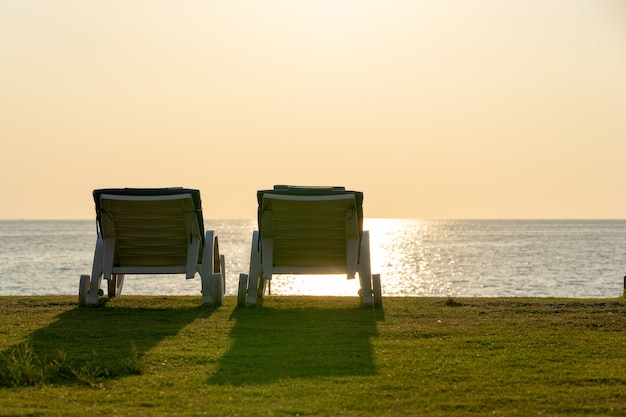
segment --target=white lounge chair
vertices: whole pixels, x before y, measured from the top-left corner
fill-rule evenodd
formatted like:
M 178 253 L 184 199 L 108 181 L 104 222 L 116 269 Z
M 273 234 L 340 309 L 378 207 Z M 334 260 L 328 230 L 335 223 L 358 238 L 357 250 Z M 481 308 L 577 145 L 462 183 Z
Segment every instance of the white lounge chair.
M 183 188 L 94 189 L 93 196 L 95 201 L 98 232 L 91 275 L 81 275 L 79 286 L 79 305 L 93 305 L 98 304 L 98 296 L 103 294 L 101 287 L 102 278 L 108 281 L 108 297 L 115 297 L 121 294 L 124 278 L 128 274 L 185 274 L 187 279 L 194 278 L 196 271 L 201 275 L 202 300 L 204 304 L 219 306 L 223 304 L 225 285 L 225 271 L 224 256 L 219 254 L 217 231 L 210 230 L 205 233 L 199 190 Z
M 257 192 L 258 206 L 258 231 L 253 231 L 249 274 L 240 274 L 237 306 L 255 305 L 258 297 L 263 297 L 269 280 L 276 274 L 346 274 L 348 279 L 354 279 L 358 272 L 360 283 L 360 297 L 363 305 L 382 306 L 380 274 L 371 274 L 369 232 L 363 230 L 363 193 L 356 191 L 348 191 L 343 187 L 308 187 L 276 186 L 271 190 L 262 190 Z

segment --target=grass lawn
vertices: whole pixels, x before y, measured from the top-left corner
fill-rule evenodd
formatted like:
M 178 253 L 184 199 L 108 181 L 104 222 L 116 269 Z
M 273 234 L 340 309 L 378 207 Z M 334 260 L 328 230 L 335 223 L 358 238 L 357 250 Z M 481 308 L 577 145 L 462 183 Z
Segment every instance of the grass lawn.
M 225 306 L 217 309 L 202 306 L 200 297 L 151 297 L 125 296 L 108 301 L 95 308 L 78 308 L 76 297 L 62 296 L 0 297 L 0 416 L 87 415 L 160 416 L 166 415 L 253 416 L 391 416 L 546 415 L 553 416 L 626 415 L 626 311 L 625 298 L 600 300 L 505 298 L 385 298 L 384 310 L 359 309 L 356 297 L 267 297 L 259 307 L 239 309 L 234 297 L 227 297 Z

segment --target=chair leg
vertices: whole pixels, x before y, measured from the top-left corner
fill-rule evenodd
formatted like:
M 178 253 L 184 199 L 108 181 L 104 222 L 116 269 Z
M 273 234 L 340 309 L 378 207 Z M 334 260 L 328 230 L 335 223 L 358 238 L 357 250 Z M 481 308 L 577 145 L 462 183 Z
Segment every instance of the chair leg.
M 203 304 L 215 307 L 219 307 L 223 305 L 224 295 L 223 276 L 219 273 L 211 274 L 207 273 L 202 275 L 201 274 L 202 300 Z
M 259 283 L 259 277 L 260 275 L 257 269 L 256 273 L 251 273 L 249 276 L 248 287 L 248 291 L 247 304 L 256 305 L 258 293 Z
M 117 276 L 116 274 L 112 274 L 112 275 L 107 281 L 107 294 L 109 298 L 113 298 L 116 297 L 116 286 Z
M 114 273 L 110 278 L 106 280 L 107 282 L 107 296 L 110 298 L 115 298 L 115 289 L 116 285 L 117 277 Z
M 224 264 L 225 260 L 222 254 L 219 259 L 220 259 L 220 270 L 213 274 L 213 306 L 218 307 L 222 306 L 224 301 L 225 287 L 225 268 Z
M 379 308 L 381 308 L 383 303 L 382 296 L 382 291 L 380 274 L 373 274 L 372 277 L 372 283 L 373 291 L 372 289 L 373 297 L 373 303 L 374 307 Z
M 225 256 L 220 254 L 220 268 L 219 275 L 217 278 L 218 287 L 214 295 L 218 296 L 219 306 L 221 306 L 224 304 L 224 299 L 226 288 L 226 281 L 225 260 Z
M 373 302 L 372 295 L 371 279 L 371 275 L 361 274 L 358 276 L 360 277 L 361 289 L 359 290 L 359 294 L 361 298 L 361 303 L 365 306 L 372 306 Z
M 107 293 L 109 298 L 113 298 L 121 296 L 122 289 L 124 280 L 124 274 L 112 274 L 111 278 L 108 279 L 107 289 L 108 293 Z
M 372 306 L 372 279 L 370 257 L 369 231 L 364 231 L 361 239 L 360 262 L 359 274 L 361 303 L 367 306 Z
M 261 273 L 261 258 L 259 246 L 259 231 L 253 231 L 250 260 L 250 270 L 248 278 L 247 304 L 254 305 L 256 304 L 257 300 L 259 285 L 259 280 Z
M 201 274 L 201 285 L 202 299 L 202 303 L 206 305 L 213 305 L 214 301 L 213 292 L 213 275 L 207 272 Z
M 116 274 L 117 276 L 117 281 L 116 292 L 117 296 L 121 296 L 124 282 L 125 276 L 124 274 Z
M 245 307 L 246 303 L 248 283 L 248 274 L 243 274 L 243 273 L 239 275 L 238 291 L 237 298 L 237 307 Z
M 264 277 L 262 273 L 259 278 L 259 286 L 257 295 L 259 299 L 264 297 L 267 286 L 269 280 Z
M 219 307 L 223 305 L 223 291 L 222 278 L 220 274 L 214 274 L 213 277 L 213 298 L 212 303 L 214 307 Z
M 222 281 L 222 295 L 225 295 L 226 287 L 226 280 L 225 261 L 225 256 L 221 254 L 220 259 L 220 269 Z
M 89 287 L 90 283 L 90 276 L 88 275 L 80 275 L 78 299 L 79 305 L 79 306 L 83 307 L 87 305 Z
M 216 259 L 214 251 L 216 247 L 215 240 L 216 238 L 213 231 L 207 231 L 205 237 L 205 243 L 200 270 L 201 282 L 202 303 L 206 305 L 214 305 L 216 298 L 215 289 L 217 286 L 215 282 L 215 267 L 214 263 Z
M 104 243 L 102 239 L 98 237 L 96 244 L 92 269 L 92 273 L 90 277 L 89 287 L 87 299 L 87 305 L 94 306 L 98 304 L 98 297 L 100 294 L 100 286 L 103 275 Z

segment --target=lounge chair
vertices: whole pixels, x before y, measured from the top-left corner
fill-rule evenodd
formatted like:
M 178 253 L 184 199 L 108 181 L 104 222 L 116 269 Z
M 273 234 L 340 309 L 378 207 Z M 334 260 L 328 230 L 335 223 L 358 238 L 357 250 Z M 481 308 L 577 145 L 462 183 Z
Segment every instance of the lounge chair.
M 382 306 L 380 274 L 371 274 L 369 232 L 363 230 L 363 193 L 356 191 L 349 191 L 342 187 L 308 187 L 276 186 L 271 190 L 261 190 L 257 192 L 258 208 L 258 231 L 253 231 L 249 274 L 240 274 L 237 306 L 255 305 L 258 298 L 263 297 L 269 280 L 276 274 L 346 274 L 348 279 L 354 279 L 358 272 L 360 283 L 360 297 L 363 305 Z
M 210 230 L 205 233 L 199 190 L 180 188 L 124 188 L 120 189 L 98 189 L 93 192 L 96 208 L 97 238 L 91 275 L 81 275 L 79 286 L 79 305 L 93 305 L 98 304 L 98 296 L 103 294 L 101 287 L 102 278 L 108 281 L 108 298 L 121 295 L 125 274 L 185 274 L 187 279 L 194 278 L 196 271 L 201 275 L 202 300 L 204 304 L 219 306 L 223 304 L 225 284 L 224 256 L 219 254 L 217 231 Z

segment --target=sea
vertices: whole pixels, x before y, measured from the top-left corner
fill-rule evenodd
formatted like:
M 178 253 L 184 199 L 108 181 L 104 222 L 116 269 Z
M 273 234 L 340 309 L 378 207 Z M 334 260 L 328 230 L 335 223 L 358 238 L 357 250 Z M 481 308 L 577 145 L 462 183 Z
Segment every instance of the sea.
M 370 231 L 372 272 L 381 274 L 383 296 L 406 297 L 532 297 L 611 298 L 623 295 L 626 270 L 626 220 L 431 220 L 367 218 L 364 228 Z M 80 274 L 90 274 L 97 233 L 95 220 L 58 221 L 0 220 L 0 295 L 77 295 Z M 220 253 L 226 257 L 226 295 L 236 295 L 239 273 L 248 273 L 252 234 L 256 227 L 255 220 L 207 220 L 204 228 L 217 231 Z M 323 295 L 334 296 L 357 295 L 359 280 L 347 280 L 345 276 L 296 276 L 274 276 L 270 292 L 275 295 Z M 125 278 L 123 294 L 144 295 L 200 295 L 200 279 L 197 273 L 195 279 L 186 279 L 181 275 L 130 275 Z

